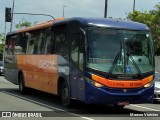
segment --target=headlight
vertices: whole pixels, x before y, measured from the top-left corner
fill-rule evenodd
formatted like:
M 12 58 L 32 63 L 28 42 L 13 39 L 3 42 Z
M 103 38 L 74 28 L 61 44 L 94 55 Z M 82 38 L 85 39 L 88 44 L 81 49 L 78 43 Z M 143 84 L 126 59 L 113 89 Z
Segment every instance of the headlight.
M 95 85 L 93 86 L 100 88 L 98 87 L 103 87 L 105 86 L 93 80 L 86 77 L 87 82 L 91 83 L 93 85 Z
M 146 88 L 151 87 L 154 83 L 154 81 L 150 81 L 152 82 L 146 84 L 146 85 L 143 86 Z

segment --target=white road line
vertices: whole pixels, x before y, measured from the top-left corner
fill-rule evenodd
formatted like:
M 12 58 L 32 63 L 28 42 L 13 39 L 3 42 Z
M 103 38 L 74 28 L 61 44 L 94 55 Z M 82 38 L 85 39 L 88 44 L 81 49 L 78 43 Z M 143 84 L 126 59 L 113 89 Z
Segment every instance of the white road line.
M 155 111 L 160 111 L 160 110 L 154 109 L 148 107 L 144 107 L 139 105 L 135 105 L 131 104 L 131 106 L 137 107 L 150 110 Z
M 69 113 L 69 114 L 79 117 L 83 119 L 90 120 L 94 120 L 94 119 L 87 117 L 86 117 L 73 113 L 67 111 L 59 108 L 50 106 L 36 101 L 32 100 L 29 99 L 24 97 L 13 94 L 5 91 L 1 91 L 4 93 L 11 95 L 15 97 L 22 98 L 25 100 L 29 101 L 30 102 L 36 103 L 47 107 L 50 108 L 60 111 Z
M 69 113 L 78 117 L 80 117 L 84 119 L 91 120 L 95 120 L 93 119 L 88 117 L 84 117 L 80 115 L 73 113 Z

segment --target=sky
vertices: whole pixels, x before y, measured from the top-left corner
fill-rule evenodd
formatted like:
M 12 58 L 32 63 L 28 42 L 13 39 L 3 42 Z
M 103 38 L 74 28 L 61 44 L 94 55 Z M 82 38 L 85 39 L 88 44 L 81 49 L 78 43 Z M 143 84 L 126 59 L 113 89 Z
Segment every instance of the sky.
M 63 6 L 67 6 L 65 7 L 64 8 L 64 16 L 65 18 L 78 17 L 94 17 L 103 18 L 104 16 L 104 8 L 105 0 L 14 0 L 15 1 L 14 12 L 19 13 L 30 13 L 43 14 L 47 14 L 51 15 L 55 18 L 62 17 L 63 15 Z M 117 18 L 121 18 L 125 19 L 127 16 L 127 14 L 133 11 L 133 1 L 135 0 L 108 0 L 108 17 Z M 52 19 L 51 17 L 42 16 L 22 15 L 14 15 L 13 22 L 13 30 L 17 29 L 14 26 L 20 22 L 24 22 L 26 21 L 34 23 L 35 22 L 43 22 Z M 13 0 L 4 0 L 0 0 L 0 33 L 4 33 L 5 31 L 5 7 L 9 7 L 12 8 L 13 2 Z M 142 12 L 142 11 L 146 11 L 153 10 L 155 5 L 159 3 L 160 1 L 160 0 L 136 0 L 136 5 L 135 9 Z M 6 32 L 9 32 L 10 28 L 10 23 L 6 23 Z

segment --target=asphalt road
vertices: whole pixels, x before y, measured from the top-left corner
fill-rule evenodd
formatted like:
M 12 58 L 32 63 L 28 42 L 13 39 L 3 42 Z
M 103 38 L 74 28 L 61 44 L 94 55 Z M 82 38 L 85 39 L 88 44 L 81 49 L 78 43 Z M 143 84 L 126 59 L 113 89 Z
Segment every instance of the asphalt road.
M 10 119 L 13 120 L 26 119 L 33 120 L 37 120 L 38 119 L 32 116 L 36 116 L 39 117 L 38 120 L 52 120 L 56 119 L 63 120 L 69 120 L 67 119 L 74 120 L 105 120 L 131 120 L 159 120 L 160 118 L 160 101 L 155 104 L 144 104 L 130 105 L 126 106 L 122 109 L 116 109 L 111 106 L 89 105 L 76 101 L 74 101 L 74 104 L 72 108 L 66 108 L 62 106 L 59 97 L 49 94 L 33 90 L 29 90 L 29 93 L 26 95 L 21 95 L 18 91 L 18 86 L 15 85 L 5 80 L 3 76 L 0 76 L 0 116 L 2 116 L 2 111 L 3 113 L 4 111 L 3 116 L 8 115 L 6 112 L 11 112 L 12 118 L 8 118 L 0 117 L 0 120 L 6 120 Z M 147 115 L 150 117 L 141 117 L 139 116 L 144 116 Z M 159 116 L 157 117 L 153 117 L 157 115 Z M 30 118 L 24 118 L 27 117 L 30 116 Z M 49 116 L 47 117 L 44 116 Z

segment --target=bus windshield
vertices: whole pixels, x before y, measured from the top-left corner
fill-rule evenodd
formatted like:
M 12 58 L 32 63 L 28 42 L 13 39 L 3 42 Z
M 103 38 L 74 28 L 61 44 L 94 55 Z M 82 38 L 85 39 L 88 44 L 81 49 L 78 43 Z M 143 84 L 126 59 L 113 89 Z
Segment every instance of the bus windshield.
M 153 52 L 151 35 L 149 31 L 136 31 L 124 30 L 108 29 L 92 28 L 88 28 L 87 31 L 88 50 L 87 55 L 87 67 L 100 71 L 115 74 L 142 74 L 144 73 L 153 71 L 154 67 L 153 57 Z

